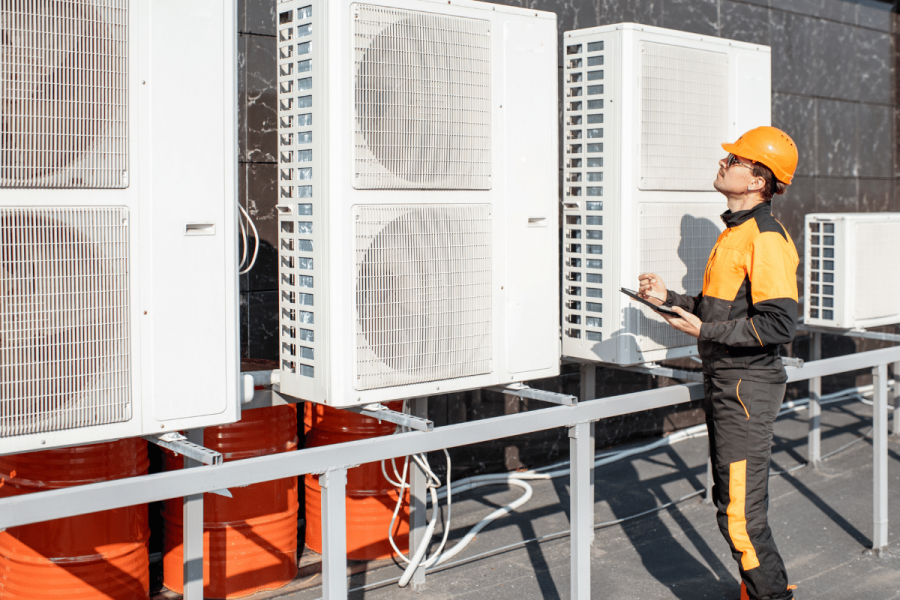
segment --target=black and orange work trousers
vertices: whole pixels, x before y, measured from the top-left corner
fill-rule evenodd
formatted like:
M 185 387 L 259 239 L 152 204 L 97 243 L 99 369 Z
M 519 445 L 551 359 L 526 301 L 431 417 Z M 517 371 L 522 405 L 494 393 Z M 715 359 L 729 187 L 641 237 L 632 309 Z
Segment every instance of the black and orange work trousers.
M 786 385 L 752 381 L 715 378 L 707 375 L 704 379 L 705 393 L 704 405 L 709 435 L 710 454 L 713 467 L 713 499 L 716 506 L 718 524 L 738 564 L 742 582 L 741 597 L 753 600 L 790 600 L 794 596 L 789 589 L 785 567 L 775 543 L 767 520 L 769 467 L 774 423 L 784 396 Z

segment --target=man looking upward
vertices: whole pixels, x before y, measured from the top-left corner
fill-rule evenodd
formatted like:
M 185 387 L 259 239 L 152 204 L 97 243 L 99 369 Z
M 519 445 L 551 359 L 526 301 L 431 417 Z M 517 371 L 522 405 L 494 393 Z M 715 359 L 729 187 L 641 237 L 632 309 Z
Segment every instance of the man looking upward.
M 678 316 L 663 316 L 672 327 L 698 339 L 698 350 L 703 363 L 706 417 L 714 479 L 713 498 L 717 508 L 718 525 L 738 564 L 742 581 L 741 600 L 791 600 L 793 586 L 788 586 L 786 571 L 767 522 L 768 476 L 774 422 L 785 393 L 787 377 L 778 353 L 781 345 L 793 341 L 798 303 L 796 271 L 799 262 L 795 246 L 784 227 L 772 216 L 771 199 L 790 185 L 799 157 L 794 143 L 788 135 L 774 127 L 760 127 L 744 133 L 734 144 L 721 144 L 729 155 L 720 161 L 714 188 L 726 197 L 728 209 L 721 217 L 726 225 L 707 261 L 701 294 L 695 297 L 669 292 L 661 278 L 651 272 L 639 275 L 639 292 L 643 297 L 672 307 Z

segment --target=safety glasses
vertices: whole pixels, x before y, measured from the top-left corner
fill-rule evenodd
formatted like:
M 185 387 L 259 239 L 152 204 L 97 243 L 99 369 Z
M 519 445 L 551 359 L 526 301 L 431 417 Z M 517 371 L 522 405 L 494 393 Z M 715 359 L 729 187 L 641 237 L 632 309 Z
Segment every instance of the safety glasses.
M 738 159 L 738 157 L 731 153 L 729 153 L 726 159 L 726 163 L 725 168 L 726 170 L 735 164 L 749 169 L 754 169 L 753 165 L 749 165 L 741 162 Z

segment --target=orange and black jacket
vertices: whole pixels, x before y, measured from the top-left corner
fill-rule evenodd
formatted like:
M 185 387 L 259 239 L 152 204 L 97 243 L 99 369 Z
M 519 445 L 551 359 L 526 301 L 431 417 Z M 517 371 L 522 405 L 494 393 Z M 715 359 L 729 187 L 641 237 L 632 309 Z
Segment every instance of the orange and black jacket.
M 798 307 L 796 272 L 799 261 L 795 246 L 785 229 L 771 214 L 771 204 L 765 201 L 749 210 L 736 212 L 728 211 L 721 216 L 727 228 L 719 237 L 707 263 L 701 295 L 694 297 L 669 292 L 666 304 L 679 306 L 697 316 L 702 322 L 698 346 L 705 374 L 717 377 L 752 380 L 769 383 L 785 383 L 786 376 L 779 354 L 780 345 L 793 341 Z

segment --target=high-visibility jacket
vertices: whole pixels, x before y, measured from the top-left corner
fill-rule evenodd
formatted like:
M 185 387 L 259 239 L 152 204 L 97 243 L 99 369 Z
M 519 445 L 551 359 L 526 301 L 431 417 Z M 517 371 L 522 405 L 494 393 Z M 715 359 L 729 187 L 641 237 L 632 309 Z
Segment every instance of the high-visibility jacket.
M 771 215 L 771 203 L 763 202 L 748 210 L 736 212 L 727 211 L 721 217 L 727 227 L 718 238 L 707 263 L 701 295 L 694 297 L 668 292 L 666 304 L 676 305 L 697 316 L 702 322 L 698 344 L 698 350 L 703 363 L 704 373 L 716 377 L 752 380 L 770 383 L 784 383 L 787 379 L 779 353 L 781 345 L 791 342 L 794 336 L 798 311 L 798 296 L 796 272 L 799 261 L 795 245 L 783 226 Z

